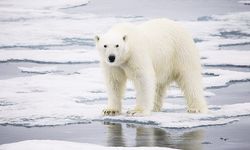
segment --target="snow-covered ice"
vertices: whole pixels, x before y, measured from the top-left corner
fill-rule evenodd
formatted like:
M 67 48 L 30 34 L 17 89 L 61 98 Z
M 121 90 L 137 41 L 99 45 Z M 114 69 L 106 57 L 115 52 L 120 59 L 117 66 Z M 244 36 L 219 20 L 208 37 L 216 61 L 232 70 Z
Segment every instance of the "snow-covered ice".
M 219 50 L 217 51 L 204 51 L 203 50 L 202 55 L 204 58 L 202 61 L 203 64 L 207 66 L 231 66 L 246 67 L 250 67 L 250 51 L 239 51 L 241 52 L 234 50 Z
M 60 72 L 60 70 L 58 70 L 56 66 L 50 66 L 48 67 L 18 67 L 22 72 L 27 73 L 34 73 L 43 74 L 56 72 Z
M 49 74 L 15 78 L 0 80 L 1 87 L 0 88 L 1 93 L 0 98 L 2 103 L 9 103 L 12 105 L 2 105 L 0 113 L 0 124 L 7 124 L 27 126 L 63 125 L 65 124 L 80 123 L 88 123 L 94 120 L 112 119 L 111 118 L 101 117 L 101 110 L 105 107 L 104 100 L 107 98 L 100 68 L 88 68 L 77 71 L 80 74 L 64 75 Z M 194 115 L 185 113 L 185 105 L 176 105 L 167 103 L 164 108 L 164 112 L 158 113 L 154 113 L 152 116 L 143 118 L 133 118 L 121 116 L 112 118 L 115 120 L 126 120 L 129 122 L 153 124 L 162 127 L 172 127 L 181 128 L 211 125 L 225 124 L 237 120 L 237 117 L 241 113 L 244 115 L 250 115 L 249 104 L 238 104 L 247 109 L 241 109 L 239 113 L 237 109 L 227 110 L 228 107 L 220 106 L 216 106 L 217 109 L 213 110 L 214 107 L 212 106 L 211 114 L 207 115 Z M 219 69 L 207 69 L 203 72 L 208 74 L 215 73 L 215 76 L 208 76 L 204 78 L 206 88 L 226 86 L 231 82 L 246 80 L 250 80 L 250 72 L 245 72 L 231 71 Z M 135 99 L 135 92 L 131 83 L 129 83 L 126 91 L 125 98 L 128 104 L 124 105 L 124 111 L 134 106 L 132 104 Z M 182 92 L 173 85 L 168 94 L 169 97 L 182 97 Z M 208 91 L 205 95 L 209 96 L 214 95 Z M 179 125 L 175 123 L 179 121 Z M 236 117 L 233 119 L 229 117 Z M 136 122 L 132 120 L 138 120 Z
M 210 106 L 209 108 L 210 110 L 208 114 L 192 114 L 186 113 L 183 106 L 170 104 L 166 103 L 164 106 L 163 112 L 155 113 L 153 115 L 146 117 L 128 117 L 124 116 L 110 117 L 105 117 L 101 119 L 103 120 L 110 121 L 123 122 L 134 123 L 147 124 L 165 128 L 189 128 L 206 126 L 217 125 L 223 125 L 237 121 L 238 121 L 238 117 L 245 116 L 249 116 L 250 114 L 250 103 L 234 104 L 230 105 L 218 106 Z M 237 108 L 241 108 L 240 110 Z
M 105 104 L 75 104 L 72 102 L 67 103 L 63 102 L 65 104 L 57 104 L 61 106 L 55 106 L 55 104 L 47 105 L 48 108 L 42 104 L 38 106 L 32 105 L 30 109 L 18 109 L 19 115 L 14 112 L 3 109 L 6 113 L 0 115 L 8 115 L 8 119 L 1 118 L 1 124 L 9 124 L 29 127 L 38 126 L 43 126 L 60 125 L 82 123 L 89 123 L 93 121 L 109 121 L 125 123 L 130 123 L 141 124 L 160 127 L 167 128 L 189 128 L 206 126 L 219 125 L 223 125 L 234 122 L 239 120 L 239 117 L 246 116 L 250 116 L 250 103 L 233 104 L 229 105 L 217 106 L 209 106 L 210 110 L 208 114 L 192 114 L 186 113 L 185 106 L 181 105 L 166 103 L 163 108 L 163 112 L 154 113 L 150 116 L 142 117 L 126 117 L 125 111 L 132 107 L 130 104 L 124 105 L 123 114 L 119 116 L 103 117 L 100 111 L 105 107 Z M 11 106 L 4 106 L 7 107 L 11 108 Z
M 242 1 L 238 1 L 238 2 L 246 5 L 250 5 L 250 1 L 248 0 L 240 0 Z
M 104 31 L 113 24 L 126 21 L 127 22 L 142 21 L 147 19 L 142 17 L 141 20 L 137 18 L 128 18 L 100 17 L 93 15 L 84 16 L 82 15 L 75 14 L 69 16 L 59 17 L 55 23 L 53 19 L 48 22 L 48 16 L 45 17 L 45 22 L 43 19 L 33 20 L 30 21 L 30 25 L 24 24 L 19 28 L 9 27 L 13 22 L 13 26 L 15 26 L 17 22 L 2 21 L 0 27 L 6 29 L 0 31 L 0 50 L 0 62 L 13 61 L 25 61 L 45 63 L 95 63 L 99 61 L 97 51 L 92 47 L 94 46 L 93 35 L 101 31 Z M 250 37 L 250 27 L 248 22 L 250 21 L 250 12 L 243 12 L 245 13 L 240 13 L 224 15 L 218 15 L 210 16 L 208 20 L 201 19 L 197 21 L 179 21 L 193 33 L 194 39 L 199 39 L 197 45 L 201 50 L 201 54 L 204 59 L 203 62 L 206 65 L 217 65 L 221 66 L 225 65 L 236 66 L 249 66 L 249 51 L 223 50 L 224 47 L 228 47 L 236 45 L 249 45 Z M 30 51 L 30 49 L 52 49 L 53 51 L 38 50 L 34 51 Z M 65 25 L 65 18 L 69 18 L 71 20 L 68 25 Z M 60 15 L 69 15 L 59 11 Z M 64 28 L 60 28 L 60 24 L 64 24 Z M 67 47 L 62 51 L 59 47 Z M 24 38 L 23 34 L 29 35 Z M 81 48 L 85 46 L 85 50 Z M 229 57 L 233 55 L 235 57 Z
M 63 64 L 68 64 L 87 63 L 85 64 L 92 63 L 98 63 L 99 61 L 99 56 L 97 51 L 95 50 L 87 50 L 81 49 L 83 50 L 52 50 L 48 51 L 44 50 L 39 50 L 35 51 L 29 50 L 0 50 L 0 62 L 32 62 L 52 64 L 52 63 Z M 202 62 L 204 65 L 211 66 L 231 66 L 250 67 L 250 51 L 239 51 L 241 52 L 234 50 L 215 50 L 211 51 L 202 51 L 201 54 L 202 58 L 203 56 Z
M 57 64 L 68 64 L 87 63 L 96 63 L 100 60 L 99 59 L 97 51 L 93 50 L 0 50 L 0 62 L 34 62 L 38 63 Z
M 235 82 L 239 82 L 250 81 L 249 74 L 250 76 L 250 72 L 231 71 L 229 71 L 231 70 L 217 69 L 207 69 L 202 71 L 206 74 L 213 74 L 213 76 L 209 77 L 204 77 L 203 79 L 205 86 L 205 88 L 212 88 L 225 87 L 229 85 L 231 83 Z
M 33 0 L 24 0 L 20 1 L 14 0 L 2 0 L 0 4 L 3 5 L 8 8 L 15 8 L 32 9 L 58 9 L 62 8 L 73 7 L 81 5 L 85 5 L 89 3 L 89 0 L 54 0 L 53 1 L 49 0 L 36 0 L 36 2 L 35 4 Z
M 149 147 L 106 147 L 98 145 L 91 144 L 85 143 L 80 143 L 64 141 L 48 140 L 27 140 L 29 141 L 24 141 L 13 143 L 8 144 L 0 145 L 0 149 L 3 150 L 33 150 L 35 146 L 35 149 L 38 150 L 47 150 L 51 149 L 62 150 L 81 150 L 85 149 L 94 150 L 136 150 L 175 150 L 171 148 Z
M 19 0 L 0 0 L 0 28 L 5 30 L 0 30 L 0 49 L 52 49 L 55 47 L 67 46 L 71 49 L 78 46 L 84 47 L 93 46 L 93 39 L 94 33 L 97 33 L 106 29 L 113 24 L 120 22 L 134 22 L 146 19 L 141 18 L 128 18 L 102 17 L 87 13 L 82 14 L 74 13 L 66 13 L 64 9 L 58 9 L 61 8 L 65 8 L 72 7 L 80 5 L 84 5 L 88 3 L 88 0 L 53 0 L 55 1 L 47 0 L 37 0 L 35 4 L 32 0 L 17 1 Z

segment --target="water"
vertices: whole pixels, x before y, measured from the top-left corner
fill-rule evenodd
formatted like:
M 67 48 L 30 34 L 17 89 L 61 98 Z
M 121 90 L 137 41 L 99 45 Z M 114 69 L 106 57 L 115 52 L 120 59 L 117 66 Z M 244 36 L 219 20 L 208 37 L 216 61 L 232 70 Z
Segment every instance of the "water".
M 211 89 L 208 91 L 215 93 L 215 96 L 208 98 L 208 103 L 211 104 L 215 105 L 232 104 L 239 103 L 250 102 L 250 83 L 248 82 L 241 82 L 243 83 L 239 83 L 233 84 L 228 87 L 224 89 L 225 88 L 215 89 Z

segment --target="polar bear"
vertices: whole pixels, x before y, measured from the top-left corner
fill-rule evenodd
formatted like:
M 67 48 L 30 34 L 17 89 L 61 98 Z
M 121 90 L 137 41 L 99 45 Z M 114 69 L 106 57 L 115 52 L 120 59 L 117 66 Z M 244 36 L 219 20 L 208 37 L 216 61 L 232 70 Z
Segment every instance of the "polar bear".
M 127 115 L 132 116 L 143 116 L 148 115 L 153 111 L 157 112 L 161 110 L 166 90 L 174 80 L 183 92 L 187 103 L 187 111 L 193 113 L 207 113 L 207 105 L 203 95 L 201 68 L 199 52 L 190 34 L 180 25 L 176 22 L 166 19 L 154 19 L 138 25 L 127 23 L 123 23 L 115 25 L 107 32 L 99 36 L 95 36 L 96 48 L 98 49 L 100 56 L 100 62 L 103 69 L 107 88 L 108 98 L 108 107 L 103 111 L 104 115 L 117 115 L 121 113 L 122 103 L 122 97 L 123 97 L 127 80 L 132 80 L 136 91 L 136 105 L 134 109 L 127 112 Z

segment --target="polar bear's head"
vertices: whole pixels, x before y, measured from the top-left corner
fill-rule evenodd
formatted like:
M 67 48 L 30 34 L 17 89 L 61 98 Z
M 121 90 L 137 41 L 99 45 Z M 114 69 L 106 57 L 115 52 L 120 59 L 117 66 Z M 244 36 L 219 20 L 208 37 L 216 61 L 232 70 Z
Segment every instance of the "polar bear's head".
M 101 56 L 102 61 L 112 66 L 118 66 L 122 64 L 127 61 L 128 55 L 127 36 L 123 34 L 115 33 L 107 33 L 101 36 L 95 36 L 96 46 Z

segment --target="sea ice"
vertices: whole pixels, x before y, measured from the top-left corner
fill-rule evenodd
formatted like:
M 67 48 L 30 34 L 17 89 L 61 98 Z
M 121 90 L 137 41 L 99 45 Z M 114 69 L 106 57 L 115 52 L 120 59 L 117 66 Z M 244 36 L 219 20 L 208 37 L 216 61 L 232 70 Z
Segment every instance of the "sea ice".
M 166 104 L 163 112 L 155 113 L 151 116 L 140 118 L 133 118 L 123 116 L 113 117 L 101 117 L 101 110 L 105 107 L 104 102 L 107 98 L 100 68 L 87 68 L 77 71 L 81 74 L 63 75 L 48 74 L 29 76 L 0 80 L 1 87 L 0 88 L 1 93 L 0 98 L 2 101 L 13 104 L 1 106 L 0 117 L 0 124 L 7 124 L 27 126 L 63 125 L 65 124 L 80 123 L 88 123 L 94 120 L 105 120 L 110 119 L 118 120 L 122 122 L 147 123 L 152 123 L 162 127 L 173 127 L 180 128 L 225 124 L 239 119 L 237 118 L 229 118 L 242 114 L 247 116 L 249 112 L 248 108 L 248 103 L 244 104 L 240 104 L 240 112 L 235 113 L 236 109 L 229 110 L 227 106 L 215 106 L 220 109 L 213 110 L 214 107 L 211 106 L 211 113 L 207 115 L 195 115 L 186 113 L 184 105 Z M 204 77 L 205 87 L 209 88 L 214 87 L 227 86 L 230 82 L 235 81 L 250 80 L 250 72 L 241 72 L 218 69 L 207 69 L 202 72 L 209 74 L 214 72 L 215 76 L 208 76 Z M 125 102 L 130 101 L 135 99 L 135 92 L 131 83 L 129 83 L 125 96 Z M 182 93 L 174 86 L 172 86 L 168 93 L 168 97 L 182 97 Z M 131 102 L 124 105 L 124 111 L 133 107 L 132 102 Z M 208 97 L 213 95 L 209 91 L 205 93 Z M 176 124 L 177 121 L 181 124 Z
M 2 0 L 0 3 L 2 5 L 8 8 L 16 8 L 33 9 L 54 9 L 72 7 L 81 5 L 85 5 L 89 3 L 89 0 L 52 0 L 54 1 L 48 0 L 36 0 L 36 3 L 33 2 L 35 1 L 29 0 L 24 0 L 20 1 L 16 0 Z
M 60 72 L 60 70 L 58 70 L 56 66 L 48 66 L 46 67 L 18 67 L 18 70 L 19 68 L 22 72 L 27 73 L 34 73 L 43 74 L 55 72 Z
M 237 2 L 244 4 L 245 5 L 250 5 L 250 1 L 248 0 L 242 0 L 240 1 Z

